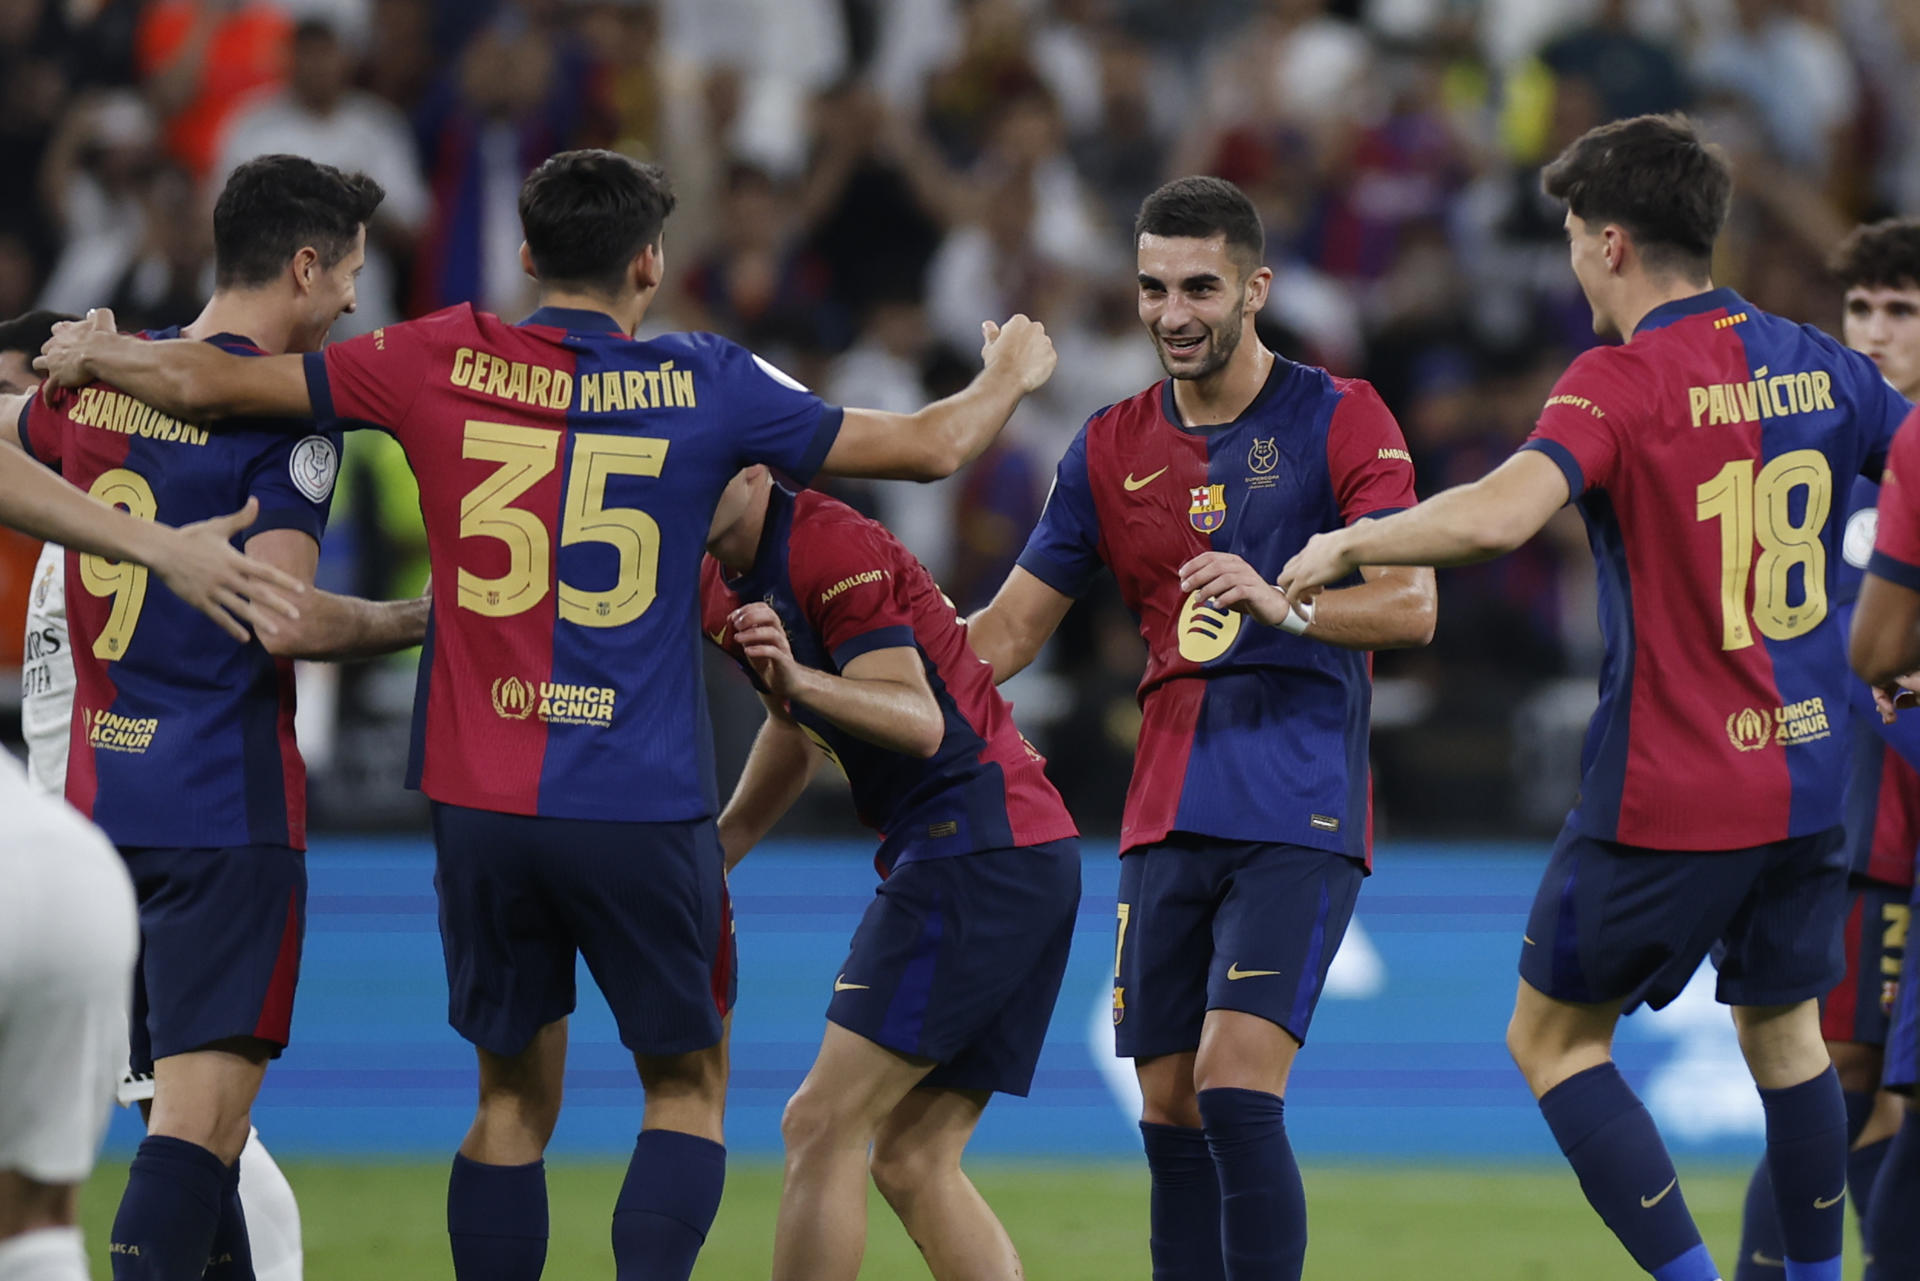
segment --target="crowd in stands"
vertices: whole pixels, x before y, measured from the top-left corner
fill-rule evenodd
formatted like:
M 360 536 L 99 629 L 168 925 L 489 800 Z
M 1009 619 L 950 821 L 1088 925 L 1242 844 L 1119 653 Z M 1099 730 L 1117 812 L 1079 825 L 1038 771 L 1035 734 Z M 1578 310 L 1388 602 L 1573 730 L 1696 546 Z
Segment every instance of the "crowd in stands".
M 983 460 L 946 484 L 847 489 L 925 560 L 963 611 L 985 603 L 1023 545 L 1060 452 L 1088 414 L 1160 376 L 1134 314 L 1130 226 L 1139 198 L 1170 175 L 1206 170 L 1239 182 L 1262 211 L 1275 283 L 1263 328 L 1276 351 L 1375 382 L 1405 428 L 1424 493 L 1480 475 L 1513 449 L 1570 356 L 1596 340 L 1566 260 L 1559 210 L 1538 192 L 1538 168 L 1592 124 L 1645 111 L 1689 110 L 1736 159 L 1739 196 L 1716 276 L 1764 307 L 1819 324 L 1838 321 L 1824 256 L 1855 221 L 1920 208 L 1920 5 L 1903 0 L 268 0 L 0 0 L 0 314 L 111 304 L 124 328 L 190 321 L 209 288 L 209 205 L 225 174 L 249 156 L 287 150 L 372 174 L 387 190 L 348 334 L 466 300 L 516 318 L 530 307 L 514 204 L 521 177 L 555 149 L 606 145 L 667 166 L 681 201 L 666 236 L 669 283 L 648 325 L 723 332 L 840 402 L 909 410 L 962 384 L 976 363 L 980 320 L 1026 310 L 1057 335 L 1060 371 Z M 1442 575 L 1439 635 L 1429 650 L 1383 657 L 1378 752 L 1383 820 L 1404 830 L 1509 830 L 1554 823 L 1565 796 L 1516 786 L 1564 745 L 1599 657 L 1585 537 L 1570 512 L 1535 544 L 1498 563 Z M 1116 823 L 1142 654 L 1118 601 L 1100 592 L 1078 611 L 1039 678 L 1014 693 L 1089 826 Z M 391 445 L 364 432 L 351 439 L 326 572 L 368 594 L 416 591 L 425 571 L 410 477 Z M 371 680 L 344 703 L 347 718 L 377 722 L 406 699 Z M 389 769 L 380 752 L 358 740 L 339 768 Z

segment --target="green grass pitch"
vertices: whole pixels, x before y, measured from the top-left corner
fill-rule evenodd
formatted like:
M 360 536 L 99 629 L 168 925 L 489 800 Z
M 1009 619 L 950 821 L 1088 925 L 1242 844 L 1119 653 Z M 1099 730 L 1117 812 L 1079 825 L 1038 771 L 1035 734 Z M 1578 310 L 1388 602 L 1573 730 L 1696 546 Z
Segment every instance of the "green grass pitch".
M 1470 1281 L 1621 1281 L 1641 1275 L 1585 1204 L 1570 1172 L 1558 1167 L 1316 1167 L 1305 1172 L 1312 1213 L 1307 1281 L 1401 1281 L 1412 1278 Z M 286 1170 L 302 1205 L 308 1281 L 441 1281 L 452 1276 L 444 1233 L 445 1166 L 438 1164 L 325 1164 L 290 1162 Z M 1050 1165 L 981 1162 L 973 1177 L 1010 1229 L 1032 1281 L 1142 1281 L 1147 1275 L 1145 1168 L 1118 1164 Z M 607 1223 L 623 1170 L 613 1165 L 558 1164 L 549 1168 L 552 1239 L 545 1276 L 560 1281 L 613 1276 Z M 780 1170 L 770 1163 L 741 1161 L 729 1171 L 726 1199 L 695 1274 L 696 1281 L 767 1281 Z M 1681 1185 L 1717 1259 L 1730 1277 L 1746 1175 L 1724 1170 L 1688 1170 Z M 910 1281 L 928 1274 L 878 1195 L 872 1197 L 864 1278 Z M 124 1163 L 101 1167 L 85 1194 L 83 1216 L 95 1278 L 107 1279 L 104 1240 L 125 1176 Z M 1858 1277 L 1857 1242 L 1849 1240 L 1849 1279 Z

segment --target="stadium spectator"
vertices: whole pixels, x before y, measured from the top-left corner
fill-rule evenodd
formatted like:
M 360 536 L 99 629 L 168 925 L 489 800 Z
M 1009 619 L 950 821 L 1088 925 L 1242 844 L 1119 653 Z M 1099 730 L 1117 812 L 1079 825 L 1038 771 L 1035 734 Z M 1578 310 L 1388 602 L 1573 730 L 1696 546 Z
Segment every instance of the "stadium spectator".
M 135 39 L 138 64 L 149 98 L 163 121 L 166 144 L 171 157 L 198 180 L 207 177 L 215 161 L 219 139 L 232 114 L 249 94 L 280 82 L 286 76 L 292 23 L 282 8 L 263 0 L 158 0 L 141 11 Z

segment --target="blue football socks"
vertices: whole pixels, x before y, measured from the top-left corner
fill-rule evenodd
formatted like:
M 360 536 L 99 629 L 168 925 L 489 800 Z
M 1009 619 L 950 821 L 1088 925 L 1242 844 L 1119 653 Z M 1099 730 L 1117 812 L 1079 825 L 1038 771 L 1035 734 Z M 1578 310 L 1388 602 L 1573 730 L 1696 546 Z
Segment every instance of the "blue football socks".
M 256 1281 L 247 1227 L 240 1194 L 240 1165 L 237 1159 L 228 1171 L 223 1197 L 222 1210 L 211 1247 L 209 1260 L 202 1281 Z
M 1672 1162 L 1648 1112 L 1610 1061 L 1579 1073 L 1555 1086 L 1539 1099 L 1539 1107 L 1591 1204 L 1642 1269 L 1660 1281 L 1718 1281 L 1719 1275 L 1688 1210 Z
M 545 1263 L 549 1231 L 548 1204 L 543 1162 L 508 1166 L 484 1164 L 455 1153 L 448 1188 L 447 1221 L 456 1281 L 538 1281 Z
M 1889 1145 L 1870 1201 L 1869 1218 L 1863 1229 L 1870 1246 L 1864 1281 L 1907 1281 L 1920 1275 L 1920 1213 L 1914 1209 L 1920 1205 L 1920 1115 L 1909 1109 L 1901 1127 Z
M 667 1129 L 641 1131 L 613 1215 L 612 1236 L 618 1281 L 686 1281 L 719 1206 L 724 1185 L 726 1153 L 721 1143 Z
M 1847 1165 L 1847 1111 L 1837 1075 L 1830 1066 L 1814 1079 L 1784 1089 L 1759 1091 L 1766 1117 L 1767 1155 L 1784 1249 L 1786 1281 L 1840 1281 Z
M 199 1278 L 206 1269 L 232 1172 L 212 1151 L 178 1138 L 149 1135 L 141 1142 L 131 1165 L 127 1185 L 112 1227 L 109 1246 L 113 1281 L 174 1281 L 178 1278 Z
M 1739 1257 L 1735 1266 L 1734 1281 L 1783 1281 L 1785 1260 L 1768 1161 L 1764 1151 L 1751 1176 L 1744 1203 Z
M 1227 1281 L 1297 1281 L 1302 1272 L 1307 1241 L 1306 1204 L 1301 1178 L 1284 1126 L 1284 1102 L 1279 1096 L 1256 1090 L 1221 1088 L 1200 1091 L 1197 1096 L 1206 1136 L 1215 1165 L 1221 1204 L 1222 1257 Z
M 1153 1281 L 1224 1281 L 1224 1265 L 1221 1252 L 1221 1197 L 1215 1162 L 1204 1130 L 1142 1121 L 1140 1125 L 1151 1179 L 1150 1236 Z

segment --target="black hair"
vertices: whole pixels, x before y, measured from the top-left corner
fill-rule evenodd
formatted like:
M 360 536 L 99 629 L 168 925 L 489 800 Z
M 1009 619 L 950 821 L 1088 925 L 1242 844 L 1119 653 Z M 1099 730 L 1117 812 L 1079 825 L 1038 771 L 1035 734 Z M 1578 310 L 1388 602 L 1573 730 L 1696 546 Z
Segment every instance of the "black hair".
M 0 352 L 23 352 L 31 358 L 37 356 L 51 336 L 55 324 L 80 319 L 73 315 L 47 310 L 34 310 L 0 323 Z
M 1542 172 L 1541 185 L 1545 195 L 1565 202 L 1574 215 L 1590 225 L 1613 223 L 1627 230 L 1650 268 L 1657 271 L 1674 270 L 1696 280 L 1707 277 L 1715 242 L 1727 219 L 1733 187 L 1730 165 L 1720 148 L 1703 140 L 1693 122 L 1681 113 L 1634 116 L 1592 129 L 1574 142 Z
M 631 261 L 647 246 L 658 244 L 665 221 L 677 203 L 664 169 L 612 151 L 593 149 L 561 152 L 544 161 L 525 181 L 519 197 L 519 214 L 536 273 L 543 283 L 579 286 L 601 293 L 618 294 Z
M 348 172 L 298 156 L 279 154 L 250 159 L 234 170 L 218 197 L 214 211 L 215 276 L 217 288 L 244 288 L 268 284 L 303 247 L 315 249 L 322 268 L 333 268 L 351 251 L 361 228 L 366 225 L 386 194 L 378 183 L 364 174 Z
M 1829 266 L 1843 288 L 1920 289 L 1920 218 L 1906 217 L 1888 219 L 1856 228 L 1834 251 Z
M 1136 243 L 1141 235 L 1203 239 L 1224 234 L 1227 251 L 1250 268 L 1264 262 L 1264 232 L 1256 209 L 1242 190 L 1231 182 L 1212 176 L 1189 176 L 1170 181 L 1149 195 L 1140 206 L 1133 231 Z

